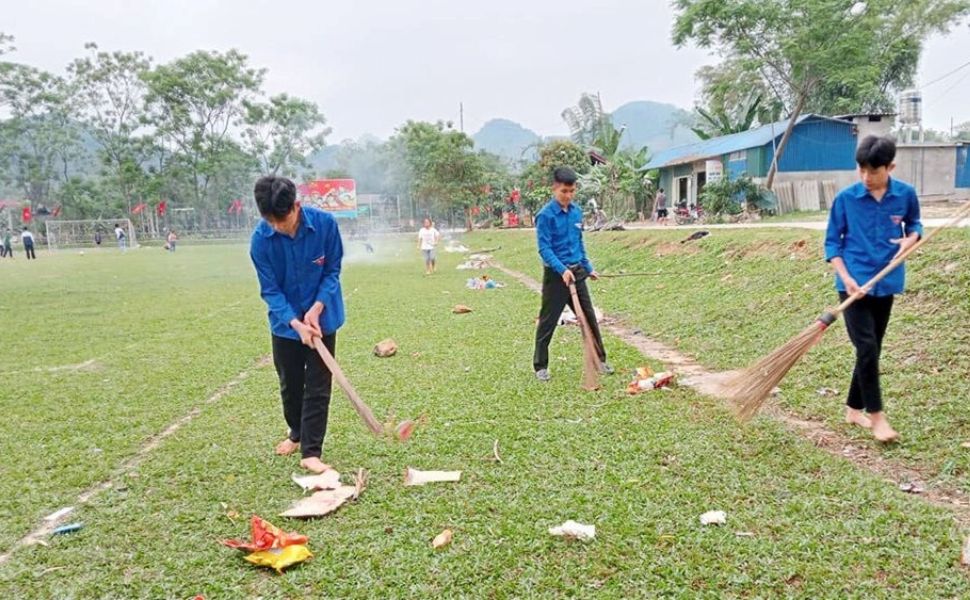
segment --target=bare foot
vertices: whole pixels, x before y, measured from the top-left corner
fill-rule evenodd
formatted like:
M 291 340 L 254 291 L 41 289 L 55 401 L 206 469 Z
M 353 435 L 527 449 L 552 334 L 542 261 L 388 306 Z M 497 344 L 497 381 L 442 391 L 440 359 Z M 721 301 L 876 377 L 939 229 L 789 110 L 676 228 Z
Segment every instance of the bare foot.
M 866 429 L 872 429 L 872 422 L 862 411 L 855 409 L 847 408 L 845 416 L 845 422 L 849 424 L 854 424 Z
M 894 442 L 898 439 L 899 435 L 890 425 L 881 412 L 871 414 L 870 416 L 872 423 L 872 432 L 875 439 L 884 443 Z
M 278 443 L 275 449 L 275 453 L 278 455 L 289 455 L 300 449 L 300 442 L 295 442 L 287 438 Z
M 319 457 L 308 457 L 303 459 L 299 462 L 301 467 L 313 473 L 320 474 L 332 468 L 331 466 L 322 462 Z

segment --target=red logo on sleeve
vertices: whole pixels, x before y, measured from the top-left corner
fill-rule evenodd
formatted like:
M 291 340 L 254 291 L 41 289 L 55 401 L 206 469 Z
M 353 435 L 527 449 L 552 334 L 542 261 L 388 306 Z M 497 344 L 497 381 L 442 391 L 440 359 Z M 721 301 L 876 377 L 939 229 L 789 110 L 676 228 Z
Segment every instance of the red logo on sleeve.
M 312 261 L 315 265 L 322 267 L 325 264 L 326 256 L 324 255 Z

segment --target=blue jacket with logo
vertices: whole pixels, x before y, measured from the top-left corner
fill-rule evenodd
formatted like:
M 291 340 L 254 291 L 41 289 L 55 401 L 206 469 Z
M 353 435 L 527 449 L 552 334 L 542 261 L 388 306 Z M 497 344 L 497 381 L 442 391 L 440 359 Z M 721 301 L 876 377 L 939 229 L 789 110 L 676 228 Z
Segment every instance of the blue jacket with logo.
M 299 225 L 294 238 L 275 232 L 265 220 L 261 220 L 252 233 L 250 255 L 256 271 L 262 297 L 267 304 L 270 328 L 273 335 L 298 340 L 300 335 L 288 324 L 293 318 L 302 319 L 306 311 L 317 301 L 323 302 L 324 310 L 320 318 L 320 326 L 324 334 L 333 333 L 343 325 L 345 318 L 341 287 L 339 278 L 343 253 L 342 243 L 336 220 L 330 215 L 316 208 L 303 206 L 301 210 Z

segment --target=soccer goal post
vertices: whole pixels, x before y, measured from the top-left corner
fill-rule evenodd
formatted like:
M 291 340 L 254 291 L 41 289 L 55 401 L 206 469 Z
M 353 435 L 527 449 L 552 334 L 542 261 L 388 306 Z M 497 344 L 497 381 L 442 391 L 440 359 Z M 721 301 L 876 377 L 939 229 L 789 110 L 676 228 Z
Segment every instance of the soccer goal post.
M 46 220 L 46 239 L 49 250 L 68 248 L 87 248 L 106 247 L 110 248 L 118 246 L 115 231 L 116 226 L 122 228 L 126 234 L 128 247 L 137 247 L 135 229 L 130 219 L 124 218 L 114 219 L 70 220 L 50 219 Z

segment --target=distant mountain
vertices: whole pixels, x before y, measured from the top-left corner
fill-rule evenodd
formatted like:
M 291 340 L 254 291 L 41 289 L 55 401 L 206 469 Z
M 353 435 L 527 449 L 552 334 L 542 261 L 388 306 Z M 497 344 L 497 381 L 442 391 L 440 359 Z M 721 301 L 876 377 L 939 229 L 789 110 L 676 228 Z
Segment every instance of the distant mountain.
M 518 161 L 524 159 L 535 160 L 537 153 L 535 146 L 542 139 L 538 134 L 513 121 L 498 118 L 490 120 L 476 133 L 472 136 L 476 150 L 483 150 L 513 161 Z
M 611 113 L 611 120 L 618 129 L 625 124 L 627 128 L 621 140 L 622 147 L 637 149 L 647 145 L 652 155 L 668 148 L 698 141 L 698 137 L 692 132 L 687 124 L 691 122 L 691 113 L 673 105 L 647 101 L 634 101 L 621 106 Z

